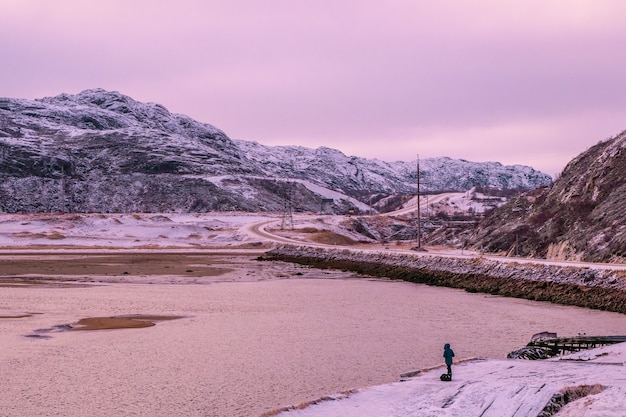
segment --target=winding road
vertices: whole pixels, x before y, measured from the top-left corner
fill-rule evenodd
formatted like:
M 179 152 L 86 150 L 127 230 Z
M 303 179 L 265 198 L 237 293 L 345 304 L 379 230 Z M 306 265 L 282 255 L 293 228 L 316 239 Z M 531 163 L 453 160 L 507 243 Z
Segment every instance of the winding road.
M 267 230 L 269 225 L 279 225 L 280 219 L 274 219 L 248 224 L 242 227 L 242 231 L 251 237 L 273 243 L 341 250 L 345 249 L 367 253 L 373 253 L 390 252 L 400 254 L 409 254 L 413 256 L 433 256 L 451 258 L 462 258 L 466 259 L 477 258 L 508 263 L 533 264 L 560 266 L 567 266 L 579 268 L 587 268 L 599 270 L 626 270 L 626 264 L 608 263 L 599 263 L 572 261 L 551 260 L 532 258 L 508 257 L 493 255 L 486 255 L 479 252 L 455 249 L 444 250 L 426 247 L 426 251 L 421 252 L 398 248 L 388 245 L 373 244 L 369 247 L 357 247 L 345 245 L 341 246 L 296 239 L 273 233 Z M 309 221 L 325 217 L 318 215 L 309 215 L 303 214 L 294 216 L 294 223 Z M 393 213 L 406 214 L 405 209 Z

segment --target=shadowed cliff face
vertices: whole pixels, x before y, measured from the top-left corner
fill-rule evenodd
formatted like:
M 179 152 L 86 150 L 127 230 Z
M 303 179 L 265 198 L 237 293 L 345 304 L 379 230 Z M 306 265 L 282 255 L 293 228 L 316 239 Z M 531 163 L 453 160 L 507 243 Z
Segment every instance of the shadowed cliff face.
M 231 140 L 218 128 L 169 111 L 160 104 L 138 102 L 120 93 L 96 89 L 73 95 L 66 94 L 37 100 L 0 98 L 0 211 L 15 212 L 77 211 L 81 212 L 140 211 L 211 211 L 218 210 L 281 211 L 288 195 L 297 210 L 319 211 L 321 199 L 332 197 L 334 212 L 365 210 L 372 195 L 414 194 L 416 179 L 415 164 L 410 162 L 387 162 L 347 156 L 337 150 L 327 148 L 311 149 L 294 146 L 270 147 L 251 142 Z M 475 163 L 447 158 L 423 160 L 422 176 L 432 189 L 465 191 L 477 185 L 511 189 L 530 189 L 551 182 L 547 175 L 525 166 L 503 166 L 497 162 Z
M 571 161 L 552 186 L 526 193 L 512 200 L 493 212 L 482 222 L 470 241 L 473 246 L 489 251 L 503 251 L 512 255 L 545 257 L 555 259 L 602 261 L 624 261 L 626 257 L 626 131 L 617 136 L 594 146 Z

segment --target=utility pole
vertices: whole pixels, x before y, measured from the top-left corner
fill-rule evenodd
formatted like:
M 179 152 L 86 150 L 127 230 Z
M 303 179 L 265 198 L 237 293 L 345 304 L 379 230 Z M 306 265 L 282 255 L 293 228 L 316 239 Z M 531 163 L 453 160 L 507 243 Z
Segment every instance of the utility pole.
M 417 232 L 417 250 L 421 250 L 421 215 L 420 192 L 420 175 L 419 156 L 419 152 L 417 155 L 417 167 L 416 171 L 417 185 L 417 217 L 418 221 Z
M 292 231 L 294 229 L 293 220 L 292 184 L 291 182 L 286 182 L 283 210 L 281 224 L 281 230 L 285 230 L 285 226 L 289 226 Z
M 61 162 L 61 205 L 62 213 L 66 213 L 66 194 L 65 189 L 66 187 L 65 180 L 64 165 L 62 160 Z
M 372 184 L 370 181 L 369 186 L 369 215 L 371 215 L 373 214 L 372 209 Z

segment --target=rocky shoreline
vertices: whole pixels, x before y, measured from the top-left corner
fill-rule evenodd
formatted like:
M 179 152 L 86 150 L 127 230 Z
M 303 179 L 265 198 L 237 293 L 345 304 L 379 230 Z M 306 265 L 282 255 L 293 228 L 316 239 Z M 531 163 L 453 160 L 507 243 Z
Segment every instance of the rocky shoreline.
M 626 272 L 621 270 L 582 268 L 578 267 L 532 263 L 502 262 L 481 257 L 453 257 L 432 255 L 365 251 L 359 250 L 304 247 L 284 245 L 269 251 L 263 259 L 290 262 L 322 268 L 347 270 L 368 275 L 431 285 L 463 289 L 469 292 L 483 293 L 539 301 L 543 301 L 622 313 L 626 315 Z

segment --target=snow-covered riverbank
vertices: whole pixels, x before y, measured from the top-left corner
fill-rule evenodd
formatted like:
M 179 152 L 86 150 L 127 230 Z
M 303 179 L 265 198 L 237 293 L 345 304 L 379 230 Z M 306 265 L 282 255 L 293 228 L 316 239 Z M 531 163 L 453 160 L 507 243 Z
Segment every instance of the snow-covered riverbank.
M 581 352 L 547 361 L 530 361 L 509 359 L 497 360 L 472 360 L 453 366 L 454 376 L 452 382 L 442 382 L 439 378 L 445 367 L 423 372 L 405 381 L 367 388 L 350 394 L 331 396 L 324 400 L 303 408 L 295 408 L 276 414 L 282 417 L 439 417 L 546 417 L 557 411 L 560 405 L 567 402 L 559 411 L 558 417 L 622 417 L 626 408 L 626 375 L 624 365 L 626 361 L 626 343 Z

